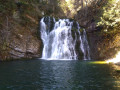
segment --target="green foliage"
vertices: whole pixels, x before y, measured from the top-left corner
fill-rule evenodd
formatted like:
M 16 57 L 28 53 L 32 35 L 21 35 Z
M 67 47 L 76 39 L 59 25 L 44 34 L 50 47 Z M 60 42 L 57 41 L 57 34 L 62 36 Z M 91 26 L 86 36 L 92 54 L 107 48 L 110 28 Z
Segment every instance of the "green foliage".
M 109 29 L 110 30 L 114 28 L 115 29 L 119 27 L 120 25 L 120 1 L 118 0 L 109 0 L 108 4 L 104 7 L 103 8 L 103 12 L 104 10 L 103 15 L 101 18 L 101 20 L 102 21 L 98 22 L 98 26 L 102 26 L 100 25 L 104 26 L 106 33 Z
M 80 28 L 80 32 L 83 32 L 84 28 Z
M 3 14 L 7 13 L 8 14 L 13 14 L 11 13 L 15 10 L 16 6 L 13 0 L 0 0 L 0 12 Z

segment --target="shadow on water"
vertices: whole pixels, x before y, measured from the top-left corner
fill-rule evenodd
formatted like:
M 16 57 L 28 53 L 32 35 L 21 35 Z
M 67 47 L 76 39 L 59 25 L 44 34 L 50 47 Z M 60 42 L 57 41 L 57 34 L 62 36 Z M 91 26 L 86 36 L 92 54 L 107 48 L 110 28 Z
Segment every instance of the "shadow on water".
M 120 88 L 120 78 L 119 80 L 120 75 L 115 73 L 113 68 L 112 65 L 108 64 L 103 64 L 95 63 L 95 61 L 88 61 L 68 60 L 64 61 L 58 60 L 29 60 L 25 61 L 18 61 L 6 62 L 0 63 L 0 90 L 119 90 Z

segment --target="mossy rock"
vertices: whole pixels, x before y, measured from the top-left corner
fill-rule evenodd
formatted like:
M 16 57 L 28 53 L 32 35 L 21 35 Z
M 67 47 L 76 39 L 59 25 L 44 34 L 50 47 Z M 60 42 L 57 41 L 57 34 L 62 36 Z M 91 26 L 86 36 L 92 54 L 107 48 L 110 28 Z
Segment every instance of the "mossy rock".
M 117 73 L 120 73 L 120 70 L 116 70 Z

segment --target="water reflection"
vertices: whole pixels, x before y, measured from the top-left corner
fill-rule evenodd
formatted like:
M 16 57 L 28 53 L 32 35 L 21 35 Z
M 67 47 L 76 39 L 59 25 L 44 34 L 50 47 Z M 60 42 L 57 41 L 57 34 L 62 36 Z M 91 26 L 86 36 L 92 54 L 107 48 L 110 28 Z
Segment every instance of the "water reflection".
M 34 60 L 30 61 L 16 61 L 10 62 L 0 63 L 0 90 L 10 89 L 15 90 L 120 90 L 120 75 L 117 71 L 116 73 L 114 69 L 111 64 L 104 64 L 94 63 L 83 61 L 58 61 L 60 60 L 54 61 L 37 60 Z
M 116 85 L 115 81 L 116 83 L 115 75 L 113 75 L 114 71 L 113 67 L 107 64 L 103 63 L 104 64 L 100 63 L 97 63 L 91 64 L 91 62 L 86 62 L 82 61 L 84 62 L 76 61 L 46 61 L 47 63 L 45 64 L 42 65 L 44 65 L 43 68 L 44 68 L 47 66 L 45 65 L 49 62 L 49 64 L 48 66 L 50 71 L 47 77 L 52 79 L 54 82 L 54 83 L 52 82 L 48 84 L 52 87 L 49 87 L 56 90 L 57 89 L 61 89 L 59 90 L 63 89 L 72 90 L 70 89 L 75 90 L 73 89 L 78 90 L 78 89 L 81 90 L 100 90 L 104 89 L 109 90 L 116 90 L 116 88 L 120 88 L 117 86 L 120 85 L 118 82 Z M 44 88 L 44 89 L 48 89 L 48 88 L 47 84 Z M 48 71 L 47 69 L 46 73 Z

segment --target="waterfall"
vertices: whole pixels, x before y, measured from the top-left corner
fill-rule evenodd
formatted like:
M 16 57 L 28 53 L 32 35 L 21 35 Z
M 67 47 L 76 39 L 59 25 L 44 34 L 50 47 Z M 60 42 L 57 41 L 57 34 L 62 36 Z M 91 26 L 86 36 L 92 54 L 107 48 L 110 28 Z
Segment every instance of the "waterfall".
M 69 59 L 69 60 L 73 59 L 76 60 L 80 58 L 78 57 L 82 57 L 79 53 L 81 52 L 83 53 L 83 59 L 86 60 L 90 60 L 89 46 L 88 44 L 86 32 L 84 29 L 82 33 L 80 31 L 80 27 L 78 23 L 78 22 L 73 21 L 68 19 L 60 19 L 56 21 L 54 18 L 46 17 L 45 17 L 41 19 L 40 24 L 40 28 L 41 38 L 43 42 L 44 48 L 43 46 L 42 59 L 58 60 L 56 59 L 66 59 L 64 60 Z

